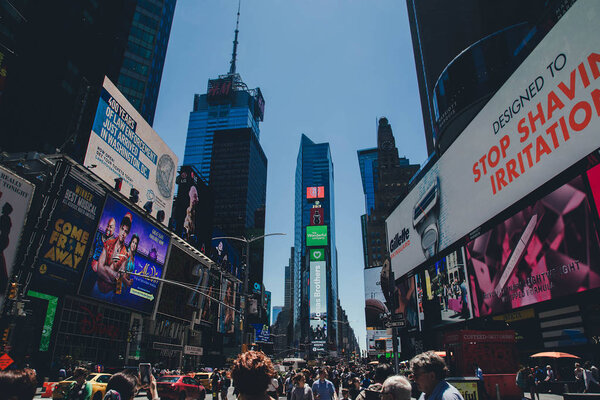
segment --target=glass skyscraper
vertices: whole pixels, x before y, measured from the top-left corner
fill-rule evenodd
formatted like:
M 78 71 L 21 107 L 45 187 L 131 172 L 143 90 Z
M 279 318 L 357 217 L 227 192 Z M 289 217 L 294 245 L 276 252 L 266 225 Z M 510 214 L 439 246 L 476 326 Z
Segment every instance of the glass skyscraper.
M 377 148 L 372 148 L 368 149 L 360 150 L 357 151 L 364 195 L 365 195 L 365 210 L 369 216 L 375 208 L 375 193 L 377 189 L 377 164 L 378 152 Z
M 292 268 L 293 292 L 292 296 L 293 334 L 295 346 L 306 346 L 309 342 L 309 287 L 308 283 L 310 278 L 309 257 L 307 246 L 307 227 L 311 226 L 311 211 L 318 201 L 323 211 L 321 224 L 328 226 L 328 240 L 325 248 L 327 308 L 327 343 L 330 349 L 337 349 L 337 319 L 338 290 L 337 255 L 335 231 L 334 194 L 334 172 L 329 143 L 315 143 L 303 134 L 301 138 L 295 177 L 295 207 L 294 260 Z M 323 187 L 323 196 L 313 201 L 307 198 L 307 189 L 311 187 Z

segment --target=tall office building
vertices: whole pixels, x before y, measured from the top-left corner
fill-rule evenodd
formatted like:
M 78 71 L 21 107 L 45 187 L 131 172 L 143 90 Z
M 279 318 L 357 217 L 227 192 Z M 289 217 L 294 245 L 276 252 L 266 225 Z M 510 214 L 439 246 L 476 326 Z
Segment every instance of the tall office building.
M 462 1 L 460 7 L 443 0 L 407 0 L 408 14 L 412 38 L 428 153 L 443 153 L 530 52 L 574 1 L 570 0 L 532 0 L 525 2 L 518 0 L 507 0 L 500 2 L 483 2 L 476 0 Z
M 176 0 L 138 0 L 130 29 L 123 61 L 116 84 L 119 89 L 150 125 L 153 123 L 165 59 L 176 2 Z
M 210 171 L 213 148 L 214 135 L 216 131 L 226 129 L 249 128 L 258 141 L 260 137 L 259 123 L 263 120 L 265 103 L 260 88 L 249 89 L 236 71 L 236 59 L 238 39 L 239 13 L 238 8 L 238 24 L 235 31 L 235 38 L 233 44 L 233 53 L 229 73 L 220 76 L 216 79 L 208 80 L 207 94 L 195 94 L 194 98 L 193 109 L 190 113 L 184 156 L 184 164 L 194 166 L 203 176 L 204 180 L 211 181 Z
M 328 143 L 315 143 L 303 134 L 301 138 L 295 177 L 295 217 L 294 260 L 292 269 L 293 291 L 293 332 L 295 346 L 305 346 L 304 351 L 311 354 L 337 348 L 337 310 L 338 292 L 337 269 L 337 253 L 335 235 L 334 190 L 334 179 L 333 164 Z
M 291 310 L 292 300 L 293 297 L 292 292 L 293 288 L 291 272 L 293 267 L 294 259 L 294 246 L 290 250 L 291 255 L 287 266 L 285 266 L 284 271 L 284 308 L 290 310 Z

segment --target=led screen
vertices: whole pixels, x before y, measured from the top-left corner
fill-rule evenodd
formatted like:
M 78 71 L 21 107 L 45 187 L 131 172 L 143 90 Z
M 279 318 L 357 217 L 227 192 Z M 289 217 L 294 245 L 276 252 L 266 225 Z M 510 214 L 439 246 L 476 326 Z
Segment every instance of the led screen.
M 324 198 L 324 186 L 319 186 L 317 187 L 307 187 L 306 189 L 307 191 L 306 195 L 307 199 L 320 199 Z
M 310 279 L 309 290 L 310 294 L 309 303 L 309 317 L 310 321 L 309 325 L 310 331 L 309 338 L 313 343 L 325 343 L 327 339 L 327 298 L 326 275 L 326 263 L 322 261 L 312 261 L 310 264 Z
M 327 246 L 328 242 L 328 231 L 326 225 L 319 226 L 306 226 L 306 245 L 310 247 L 315 246 Z

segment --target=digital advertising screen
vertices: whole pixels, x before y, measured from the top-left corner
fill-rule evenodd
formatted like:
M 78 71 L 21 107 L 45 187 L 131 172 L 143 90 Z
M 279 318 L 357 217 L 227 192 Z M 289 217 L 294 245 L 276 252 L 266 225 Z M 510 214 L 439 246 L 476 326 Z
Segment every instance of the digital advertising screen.
M 508 312 L 520 307 L 600 287 L 600 248 L 590 206 L 591 199 L 587 195 L 583 178 L 578 176 L 478 237 L 469 242 L 466 247 L 466 257 L 475 317 Z M 590 181 L 592 188 L 598 184 L 596 167 L 590 170 Z
M 308 247 L 321 246 L 327 246 L 328 242 L 328 231 L 326 225 L 319 226 L 306 226 L 306 244 Z
M 63 290 L 76 291 L 93 243 L 99 218 L 105 201 L 105 192 L 90 185 L 71 168 L 62 182 L 57 204 L 51 215 L 49 223 L 49 231 L 42 242 L 36 267 L 35 279 L 37 286 L 45 286 L 55 290 L 65 291 Z
M 223 278 L 221 282 L 221 298 L 222 304 L 219 304 L 219 313 L 218 332 L 226 334 L 234 333 L 235 328 L 236 314 L 235 310 L 236 306 L 236 301 L 237 283 L 231 280 Z
M 325 343 L 327 339 L 327 299 L 326 276 L 326 263 L 323 261 L 310 261 L 309 308 L 309 314 L 310 340 L 314 342 L 320 342 Z
M 406 328 L 410 331 L 415 331 L 418 327 L 417 300 L 417 295 L 414 277 L 404 277 L 396 280 L 394 294 L 395 298 L 395 302 L 397 306 L 393 313 L 403 315 L 406 324 Z
M 310 219 L 309 224 L 312 225 L 324 225 L 325 222 L 324 217 L 324 209 L 321 207 L 314 207 L 310 209 Z
M 575 2 L 465 129 L 424 175 L 386 220 L 392 269 L 398 279 L 467 235 L 576 163 L 600 146 L 600 75 L 599 71 L 600 57 L 596 39 L 597 23 L 588 16 L 600 14 L 600 2 L 584 0 Z
M 430 327 L 462 321 L 472 318 L 472 309 L 470 293 L 466 270 L 464 249 L 460 248 L 435 262 L 416 275 L 414 280 L 417 292 L 417 308 L 420 326 Z
M 225 271 L 235 276 L 240 279 L 242 279 L 242 267 L 241 269 L 242 259 L 240 253 L 237 248 L 233 245 L 233 241 L 226 239 L 214 239 L 210 242 L 212 247 L 207 255 L 217 264 L 222 271 Z M 216 238 L 223 237 L 228 235 L 218 229 L 214 229 L 212 238 Z
M 8 283 L 12 276 L 22 232 L 26 221 L 35 188 L 35 186 L 7 169 L 0 166 L 0 281 L 0 310 L 4 301 L 4 297 Z
M 122 192 L 127 195 L 132 187 L 138 190 L 141 201 L 153 201 L 153 217 L 160 209 L 165 213 L 164 224 L 167 224 L 171 215 L 178 158 L 173 152 L 109 79 L 105 77 L 84 161 L 86 167 L 94 166 L 92 171 L 112 187 L 116 178 L 123 178 Z
M 372 268 L 364 269 L 365 304 L 365 310 L 366 326 L 378 329 L 385 329 L 385 317 L 388 312 L 388 309 L 386 305 L 386 300 L 382 290 L 380 278 L 382 267 L 374 267 Z
M 200 321 L 212 325 L 218 323 L 219 304 L 216 300 L 220 299 L 221 281 L 220 276 L 215 273 L 211 273 L 210 271 L 206 271 L 207 275 L 206 280 L 207 284 L 202 289 L 207 294 L 200 297 Z
M 81 295 L 89 297 L 115 305 L 124 307 L 144 313 L 152 312 L 158 292 L 159 281 L 151 278 L 162 278 L 165 261 L 169 247 L 170 239 L 169 235 L 114 198 L 108 196 L 96 231 L 93 238 L 92 254 L 86 266 L 79 291 Z M 142 274 L 146 277 L 135 276 L 128 273 Z
M 322 199 L 325 197 L 324 194 L 324 186 L 318 186 L 316 187 L 307 187 L 306 190 L 306 198 L 309 199 Z

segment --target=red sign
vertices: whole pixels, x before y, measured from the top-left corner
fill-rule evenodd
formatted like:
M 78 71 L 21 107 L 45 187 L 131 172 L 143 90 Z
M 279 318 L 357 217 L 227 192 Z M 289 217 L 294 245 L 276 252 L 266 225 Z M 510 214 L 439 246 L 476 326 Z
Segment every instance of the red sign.
M 111 339 L 117 339 L 119 336 L 119 327 L 114 325 L 106 324 L 103 319 L 103 314 L 98 312 L 99 313 L 93 313 L 91 310 L 84 306 L 80 306 L 81 309 L 87 313 L 82 319 L 80 329 L 81 333 L 85 335 L 102 336 L 107 337 Z
M 323 225 L 324 221 L 323 208 L 312 208 L 310 211 L 310 222 L 309 220 L 310 225 L 314 226 L 315 225 Z
M 319 199 L 324 198 L 324 186 L 320 186 L 316 187 L 307 187 L 307 199 Z
M 2 354 L 4 355 L 0 356 L 0 370 L 4 370 L 14 362 L 12 358 L 7 354 Z
M 229 79 L 219 79 L 215 80 L 209 80 L 209 89 L 207 95 L 208 99 L 216 98 L 220 98 L 227 97 L 231 94 L 232 86 L 232 81 Z

